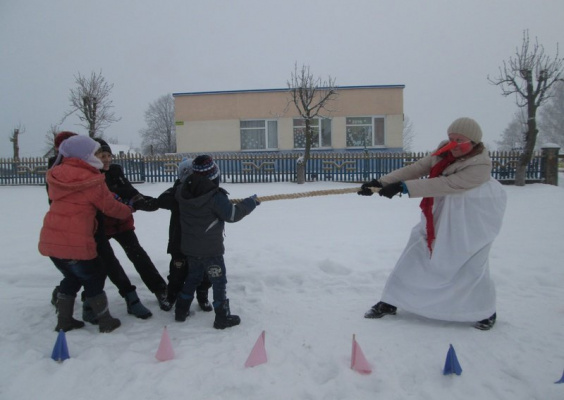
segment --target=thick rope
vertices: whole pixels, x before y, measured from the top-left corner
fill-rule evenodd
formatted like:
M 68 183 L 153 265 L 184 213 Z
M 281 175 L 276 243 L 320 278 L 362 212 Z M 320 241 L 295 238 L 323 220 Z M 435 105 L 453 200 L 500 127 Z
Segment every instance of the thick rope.
M 345 188 L 343 189 L 335 189 L 314 191 L 298 193 L 287 194 L 273 195 L 257 197 L 257 200 L 261 202 L 278 200 L 291 199 L 295 199 L 299 198 L 320 196 L 342 194 L 352 193 L 356 193 L 362 189 L 358 188 Z M 242 201 L 244 199 L 231 199 L 231 202 L 236 204 Z M 375 193 L 376 193 L 381 189 L 374 187 L 369 188 Z

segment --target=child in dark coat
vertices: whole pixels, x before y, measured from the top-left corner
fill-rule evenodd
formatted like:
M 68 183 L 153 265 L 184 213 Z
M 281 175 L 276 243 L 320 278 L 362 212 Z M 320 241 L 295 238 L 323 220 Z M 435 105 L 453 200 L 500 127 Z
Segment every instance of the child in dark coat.
M 172 307 L 167 298 L 167 285 L 147 253 L 140 244 L 134 229 L 135 229 L 133 216 L 123 220 L 111 218 L 106 218 L 104 224 L 106 237 L 115 239 L 122 247 L 127 256 L 132 263 L 147 287 L 155 296 L 162 310 L 169 311 Z M 110 191 L 119 196 L 124 203 L 131 204 L 135 210 L 148 211 L 156 211 L 158 208 L 157 199 L 142 195 L 129 181 L 125 176 L 121 166 L 117 164 L 112 164 L 112 152 L 110 146 L 103 139 L 94 139 L 101 144 L 103 167 L 101 171 L 105 176 L 105 181 Z M 137 296 L 134 300 L 139 305 L 139 300 Z
M 180 213 L 178 203 L 175 197 L 175 193 L 178 187 L 185 182 L 186 178 L 192 173 L 192 159 L 184 159 L 179 163 L 178 170 L 178 177 L 173 186 L 162 193 L 157 199 L 159 208 L 170 210 L 171 212 L 169 227 L 169 237 L 167 249 L 167 253 L 171 255 L 171 260 L 169 266 L 168 284 L 167 293 L 170 304 L 174 305 L 177 299 L 178 294 L 182 288 L 189 272 L 186 261 L 186 257 L 181 250 L 181 232 Z M 212 286 L 206 274 L 204 274 L 203 280 L 196 290 L 196 298 L 199 305 L 202 310 L 208 312 L 214 310 L 208 300 L 208 290 Z
M 219 187 L 219 180 L 220 172 L 218 166 L 209 155 L 200 155 L 193 160 L 193 172 L 176 191 L 176 198 L 179 204 L 181 227 L 181 251 L 186 256 L 189 272 L 188 276 L 176 302 L 175 315 L 176 321 L 183 322 L 188 317 L 195 290 L 202 280 L 204 275 L 208 276 L 212 284 L 213 290 L 213 305 L 215 312 L 214 328 L 223 329 L 240 324 L 240 318 L 230 313 L 229 301 L 226 294 L 226 269 L 224 261 L 224 230 L 225 222 L 232 223 L 239 221 L 254 210 L 260 203 L 255 196 L 244 199 L 240 203 L 234 204 L 230 201 L 225 190 Z

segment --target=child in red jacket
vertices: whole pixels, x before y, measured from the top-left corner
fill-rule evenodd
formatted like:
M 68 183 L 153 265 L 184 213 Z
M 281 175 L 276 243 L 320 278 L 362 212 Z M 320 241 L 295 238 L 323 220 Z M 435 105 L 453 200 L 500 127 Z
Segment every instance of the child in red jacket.
M 120 321 L 110 315 L 104 287 L 105 274 L 96 250 L 94 235 L 97 225 L 95 215 L 98 210 L 107 215 L 123 219 L 131 215 L 131 208 L 117 201 L 104 183 L 104 177 L 99 171 L 103 163 L 95 156 L 100 149 L 100 144 L 88 137 L 76 135 L 68 138 L 61 144 L 55 166 L 48 171 L 46 178 L 48 185 L 49 197 L 52 201 L 50 208 L 45 216 L 40 235 L 39 250 L 42 255 L 49 256 L 64 277 L 60 285 L 58 296 L 58 322 L 55 329 L 66 331 L 84 327 L 84 322 L 73 319 L 74 301 L 79 290 L 83 285 L 86 298 L 97 316 L 100 332 L 109 332 L 120 326 Z

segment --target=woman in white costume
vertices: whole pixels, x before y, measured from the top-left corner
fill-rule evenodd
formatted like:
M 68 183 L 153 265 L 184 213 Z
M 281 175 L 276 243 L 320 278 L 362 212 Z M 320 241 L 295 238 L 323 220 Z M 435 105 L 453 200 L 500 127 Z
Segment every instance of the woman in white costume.
M 481 127 L 473 119 L 464 117 L 455 120 L 447 130 L 449 141 L 441 143 L 436 151 L 413 164 L 396 170 L 378 179 L 363 184 L 359 195 L 372 195 L 371 187 L 380 188 L 379 195 L 391 198 L 399 193 L 406 193 L 411 198 L 423 198 L 421 203 L 422 215 L 421 221 L 413 229 L 407 245 L 387 281 L 380 301 L 364 314 L 366 318 L 380 318 L 386 315 L 395 315 L 397 307 L 425 317 L 448 321 L 475 322 L 474 327 L 483 330 L 492 328 L 496 320 L 496 302 L 495 287 L 489 273 L 489 253 L 494 239 L 500 231 L 506 204 L 506 194 L 500 183 L 491 177 L 492 162 L 483 144 Z

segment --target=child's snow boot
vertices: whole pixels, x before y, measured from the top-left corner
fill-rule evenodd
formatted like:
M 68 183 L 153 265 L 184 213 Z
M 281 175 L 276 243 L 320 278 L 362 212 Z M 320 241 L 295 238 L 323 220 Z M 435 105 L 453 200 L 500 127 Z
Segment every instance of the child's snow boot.
M 59 290 L 59 286 L 57 286 L 53 289 L 51 299 L 51 304 L 56 307 L 57 306 L 57 302 Z
M 239 325 L 241 321 L 239 316 L 235 315 L 231 315 L 230 310 L 229 304 L 229 300 L 227 298 L 226 300 L 217 304 L 214 301 L 215 314 L 214 329 L 223 329 L 238 325 Z
M 196 296 L 198 304 L 201 310 L 206 312 L 210 312 L 214 309 L 213 308 L 208 299 L 208 290 L 207 288 L 205 289 L 197 289 L 196 292 Z
M 127 310 L 128 314 L 131 314 L 138 318 L 142 319 L 146 319 L 152 316 L 151 311 L 144 306 L 141 302 L 135 290 L 126 293 L 124 297 L 127 305 Z
M 182 297 L 182 295 L 179 295 L 176 302 L 175 313 L 175 321 L 181 322 L 185 322 L 190 312 L 190 307 L 193 299 L 187 299 Z
M 81 293 L 82 307 L 82 317 L 83 321 L 88 322 L 94 325 L 98 324 L 97 318 L 96 320 L 96 315 L 86 299 L 84 291 Z
M 164 311 L 170 311 L 172 308 L 173 304 L 169 301 L 166 289 L 161 291 L 158 291 L 154 293 L 156 297 L 159 304 L 160 309 Z
M 75 301 L 75 296 L 67 295 L 59 292 L 57 295 L 57 303 L 56 301 L 58 316 L 58 322 L 55 329 L 57 332 L 61 330 L 65 332 L 75 329 L 78 329 L 84 327 L 84 322 L 77 320 L 73 318 L 74 305 Z
M 96 296 L 92 297 L 86 299 L 92 308 L 97 317 L 99 325 L 99 331 L 103 333 L 110 332 L 118 328 L 121 324 L 120 320 L 111 316 L 109 312 L 108 305 L 107 297 L 104 291 L 102 293 Z

